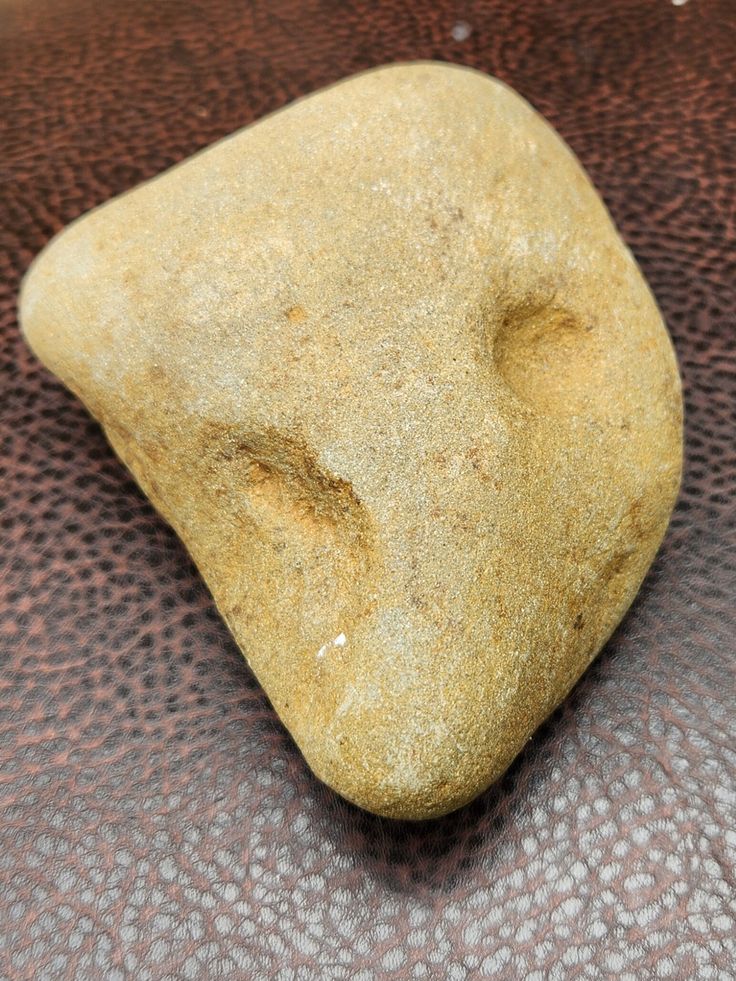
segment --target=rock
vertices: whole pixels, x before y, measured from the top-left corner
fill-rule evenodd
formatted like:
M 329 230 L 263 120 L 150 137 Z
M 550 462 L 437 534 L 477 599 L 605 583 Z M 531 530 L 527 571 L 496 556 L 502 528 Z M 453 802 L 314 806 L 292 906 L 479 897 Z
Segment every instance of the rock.
M 495 781 L 583 672 L 629 607 L 662 539 L 677 492 L 681 463 L 681 394 L 674 353 L 651 294 L 581 166 L 545 121 L 504 84 L 471 70 L 430 63 L 389 67 L 342 82 L 263 120 L 83 218 L 61 234 L 34 264 L 22 291 L 22 327 L 37 356 L 84 400 L 151 501 L 182 537 L 249 663 L 317 776 L 360 807 L 391 817 L 428 818 L 457 808 Z

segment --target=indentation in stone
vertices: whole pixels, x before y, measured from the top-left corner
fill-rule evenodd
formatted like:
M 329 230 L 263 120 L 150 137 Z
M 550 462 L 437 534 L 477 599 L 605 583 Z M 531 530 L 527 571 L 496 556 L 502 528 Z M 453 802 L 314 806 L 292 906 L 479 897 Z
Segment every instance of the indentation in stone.
M 598 372 L 591 370 L 598 361 L 598 336 L 593 322 L 583 322 L 563 306 L 531 305 L 513 308 L 504 315 L 493 342 L 493 356 L 499 372 L 508 385 L 521 400 L 540 412 L 562 414 L 574 413 L 585 405 L 595 393 L 591 390 Z

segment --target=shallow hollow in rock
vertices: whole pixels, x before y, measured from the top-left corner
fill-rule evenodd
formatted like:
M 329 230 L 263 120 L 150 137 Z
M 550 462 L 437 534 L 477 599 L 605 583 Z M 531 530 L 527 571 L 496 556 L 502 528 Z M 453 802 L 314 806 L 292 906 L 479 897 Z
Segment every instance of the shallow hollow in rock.
M 316 774 L 348 799 L 378 814 L 418 819 L 442 814 L 470 800 L 497 778 L 588 665 L 628 608 L 662 539 L 677 492 L 681 462 L 681 396 L 675 358 L 655 302 L 594 189 L 566 145 L 527 103 L 503 84 L 476 71 L 423 62 L 374 70 L 319 92 L 241 131 L 71 225 L 44 250 L 23 283 L 22 326 L 35 353 L 86 403 L 145 492 L 185 542 L 246 658 Z

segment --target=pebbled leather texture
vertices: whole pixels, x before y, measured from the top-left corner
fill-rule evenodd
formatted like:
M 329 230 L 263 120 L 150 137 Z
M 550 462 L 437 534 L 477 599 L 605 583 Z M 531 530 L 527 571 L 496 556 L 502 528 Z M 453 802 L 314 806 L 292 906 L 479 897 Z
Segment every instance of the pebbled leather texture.
M 736 742 L 735 738 L 736 454 L 736 244 L 734 237 L 736 8 L 731 0 L 619 0 L 593 5 L 584 0 L 351 2 L 320 0 L 167 0 L 6 0 L 0 6 L 0 542 L 0 979 L 359 979 L 689 979 L 731 981 L 736 977 Z M 678 351 L 685 383 L 687 439 L 684 489 L 664 546 L 630 613 L 600 658 L 499 784 L 459 814 L 421 825 L 390 822 L 361 813 L 316 783 L 254 682 L 183 548 L 139 492 L 79 403 L 33 359 L 18 335 L 15 304 L 20 275 L 50 236 L 82 212 L 301 94 L 372 65 L 415 58 L 440 58 L 479 67 L 508 81 L 544 113 L 577 152 L 604 197 L 660 302 Z

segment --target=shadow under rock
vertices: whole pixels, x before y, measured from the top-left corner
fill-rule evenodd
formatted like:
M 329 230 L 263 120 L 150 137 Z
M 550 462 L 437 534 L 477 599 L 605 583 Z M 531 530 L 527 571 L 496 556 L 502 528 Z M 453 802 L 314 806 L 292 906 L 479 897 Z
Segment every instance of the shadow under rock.
M 413 894 L 453 892 L 472 875 L 479 862 L 486 859 L 514 824 L 518 809 L 528 799 L 532 784 L 543 777 L 542 770 L 530 764 L 535 758 L 543 756 L 543 746 L 552 737 L 540 731 L 495 784 L 474 800 L 460 809 L 445 816 L 425 821 L 394 820 L 377 816 L 361 810 L 322 785 L 313 795 L 320 828 L 338 843 L 338 847 L 366 872 L 378 879 L 391 891 Z

